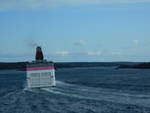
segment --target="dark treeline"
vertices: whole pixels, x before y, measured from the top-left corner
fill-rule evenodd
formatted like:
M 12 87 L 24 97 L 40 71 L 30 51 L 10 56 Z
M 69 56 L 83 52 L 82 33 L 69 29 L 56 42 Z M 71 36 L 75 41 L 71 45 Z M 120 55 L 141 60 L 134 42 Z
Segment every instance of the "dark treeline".
M 127 67 L 131 68 L 133 66 L 137 66 L 135 65 L 139 66 L 136 64 L 140 64 L 139 63 L 131 62 L 55 62 L 54 65 L 56 69 L 63 68 L 69 68 L 84 67 L 101 67 L 116 66 L 122 68 L 129 68 Z M 15 63 L 0 63 L 0 70 L 9 70 L 11 69 L 24 70 L 26 69 L 26 64 L 30 62 L 17 62 Z M 149 66 L 150 69 L 150 63 L 147 67 Z
M 107 67 L 114 66 L 127 65 L 134 64 L 136 63 L 124 62 L 62 62 L 64 63 L 60 62 L 57 62 L 54 64 L 56 68 L 69 68 L 84 67 Z
M 126 68 L 139 69 L 150 69 L 150 63 L 139 63 L 141 64 L 131 65 L 121 65 L 117 68 Z
M 15 63 L 0 63 L 0 70 L 8 70 L 12 69 L 25 70 L 26 66 L 26 64 L 29 62 L 17 62 Z

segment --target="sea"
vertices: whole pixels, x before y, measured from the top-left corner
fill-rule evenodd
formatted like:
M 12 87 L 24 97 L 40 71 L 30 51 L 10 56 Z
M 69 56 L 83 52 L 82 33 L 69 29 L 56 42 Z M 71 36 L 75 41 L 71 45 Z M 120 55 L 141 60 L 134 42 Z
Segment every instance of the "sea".
M 82 68 L 62 68 L 56 70 L 56 87 L 37 89 L 28 89 L 26 85 L 26 71 L 8 70 L 1 70 L 0 73 L 0 113 L 150 113 L 150 70 L 146 69 L 118 69 L 115 67 L 86 67 Z

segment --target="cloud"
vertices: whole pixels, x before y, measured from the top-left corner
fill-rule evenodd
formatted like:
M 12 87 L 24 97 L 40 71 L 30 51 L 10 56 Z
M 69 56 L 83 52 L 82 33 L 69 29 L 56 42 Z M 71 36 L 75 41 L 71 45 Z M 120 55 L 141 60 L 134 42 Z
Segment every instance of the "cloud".
M 62 56 L 67 56 L 71 53 L 67 51 L 58 51 L 54 53 L 55 55 Z
M 59 51 L 52 53 L 53 55 L 62 56 L 69 56 L 67 55 L 74 56 L 78 55 L 85 56 L 83 55 L 90 56 L 100 56 L 103 54 L 99 51 L 94 52 L 96 51 L 81 52 L 76 52 L 62 51 Z
M 76 42 L 73 44 L 76 46 L 85 46 L 86 44 L 87 43 L 83 40 L 80 40 Z
M 112 3 L 135 3 L 142 2 L 142 3 L 146 2 L 146 3 L 150 2 L 150 0 L 0 0 L 0 10 L 7 10 L 22 9 L 28 9 L 43 8 L 50 8 L 54 7 L 67 5 L 68 6 L 72 6 L 87 5 L 92 5 Z
M 29 60 L 29 61 L 33 60 L 33 56 L 30 54 L 18 54 L 20 53 L 17 54 L 13 53 L 15 54 L 10 53 L 6 53 L 4 54 L 0 54 L 0 61 L 3 62 L 14 62 L 18 61 L 16 62 L 21 61 L 25 61 Z
M 120 52 L 112 52 L 111 55 L 114 56 L 121 56 L 123 54 Z
M 139 44 L 139 40 L 133 40 L 133 42 L 136 46 L 137 45 Z
M 52 53 L 53 55 L 62 56 L 62 57 L 65 56 L 73 56 L 71 57 L 76 56 L 92 56 L 90 57 L 95 56 L 122 56 L 126 55 L 121 53 L 122 52 L 111 52 L 107 53 L 99 51 L 88 51 L 84 52 L 86 51 L 79 52 L 75 52 L 63 51 L 60 51 Z
M 86 55 L 93 56 L 99 56 L 103 54 L 99 51 L 95 52 L 90 51 L 86 53 L 88 54 Z

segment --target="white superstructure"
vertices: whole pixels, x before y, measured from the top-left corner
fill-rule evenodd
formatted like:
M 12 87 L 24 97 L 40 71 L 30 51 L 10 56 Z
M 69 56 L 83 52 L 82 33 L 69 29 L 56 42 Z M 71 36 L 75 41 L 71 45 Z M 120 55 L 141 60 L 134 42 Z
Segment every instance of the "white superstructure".
M 49 62 L 45 63 L 29 63 L 27 66 L 27 87 L 30 88 L 40 88 L 49 87 L 56 86 L 55 77 L 55 71 L 53 63 Z

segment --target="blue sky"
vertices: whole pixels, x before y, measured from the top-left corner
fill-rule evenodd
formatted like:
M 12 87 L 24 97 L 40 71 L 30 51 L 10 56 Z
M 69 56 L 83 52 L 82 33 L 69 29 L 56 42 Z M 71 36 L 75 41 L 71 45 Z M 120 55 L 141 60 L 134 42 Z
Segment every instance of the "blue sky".
M 72 61 L 90 61 L 88 62 L 97 61 L 150 61 L 150 0 L 83 0 L 43 0 L 42 2 L 39 0 L 0 0 L 0 62 L 19 61 L 29 61 L 34 60 L 35 48 L 38 45 L 42 46 L 44 54 L 46 59 L 56 61 L 61 61 L 65 62 Z

